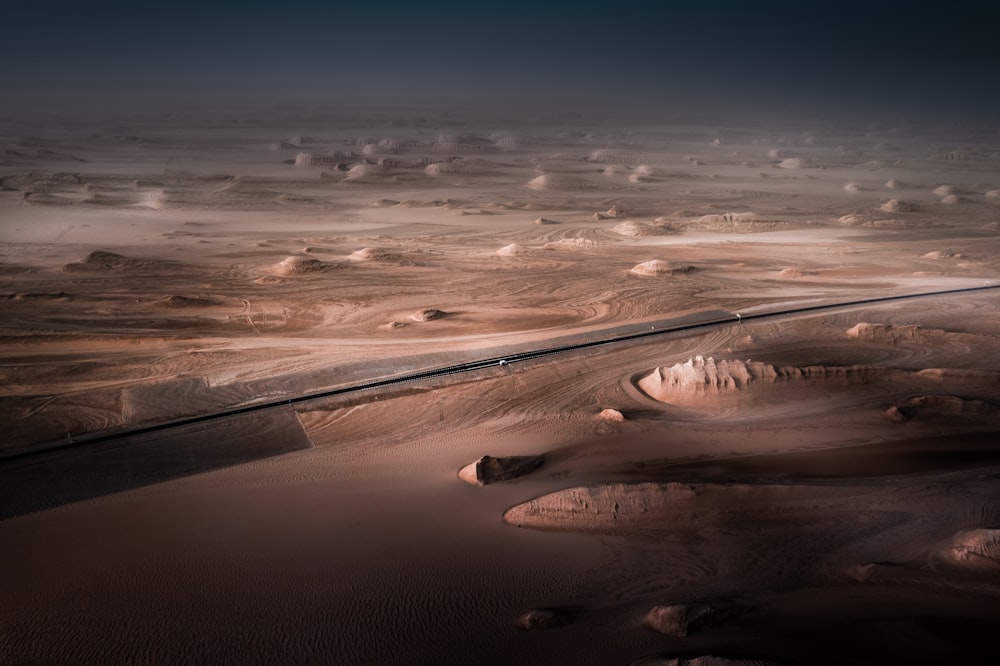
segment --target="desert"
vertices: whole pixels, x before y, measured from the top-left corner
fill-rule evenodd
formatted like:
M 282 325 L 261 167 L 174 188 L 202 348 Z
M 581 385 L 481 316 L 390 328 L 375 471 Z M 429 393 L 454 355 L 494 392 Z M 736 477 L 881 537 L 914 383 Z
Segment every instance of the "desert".
M 878 124 L 652 121 L 583 115 L 517 118 L 402 111 L 300 115 L 268 108 L 233 121 L 229 114 L 10 122 L 0 164 L 0 416 L 5 429 L 0 454 L 0 663 L 667 663 L 686 664 L 995 663 L 1000 612 L 1000 203 L 1000 140 L 994 130 L 923 123 Z

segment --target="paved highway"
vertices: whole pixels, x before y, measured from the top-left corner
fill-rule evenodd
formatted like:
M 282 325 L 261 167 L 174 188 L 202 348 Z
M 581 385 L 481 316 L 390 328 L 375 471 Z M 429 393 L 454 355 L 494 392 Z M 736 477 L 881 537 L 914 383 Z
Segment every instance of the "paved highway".
M 711 311 L 637 325 L 623 325 L 583 334 L 570 335 L 555 340 L 551 346 L 496 356 L 328 389 L 277 400 L 262 402 L 158 424 L 85 435 L 0 456 L 0 464 L 87 445 L 106 442 L 279 408 L 315 400 L 462 373 L 467 373 L 539 359 L 545 357 L 651 337 L 701 330 L 730 324 L 780 318 L 890 302 L 982 292 L 1000 289 L 1000 284 L 871 298 L 790 308 L 750 314 Z

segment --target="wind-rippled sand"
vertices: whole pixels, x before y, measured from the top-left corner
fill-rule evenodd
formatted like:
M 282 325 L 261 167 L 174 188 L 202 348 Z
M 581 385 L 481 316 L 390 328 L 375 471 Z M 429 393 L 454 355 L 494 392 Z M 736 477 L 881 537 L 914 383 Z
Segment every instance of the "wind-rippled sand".
M 302 121 L 263 112 L 223 132 L 202 120 L 173 135 L 162 119 L 136 117 L 127 135 L 109 124 L 13 127 L 0 136 L 0 517 L 0 663 L 951 663 L 996 663 L 1000 622 L 1000 335 L 997 290 L 866 305 L 775 319 L 745 320 L 749 313 L 1000 283 L 1000 163 L 995 132 L 910 125 L 897 127 L 649 125 L 443 117 Z M 96 444 L 80 444 L 87 436 L 245 407 L 449 364 L 659 326 L 700 313 L 742 313 L 743 321 L 319 400 Z M 543 455 L 545 464 L 522 476 L 482 486 L 463 483 L 457 472 L 480 458 Z M 671 634 L 662 618 L 689 623 Z

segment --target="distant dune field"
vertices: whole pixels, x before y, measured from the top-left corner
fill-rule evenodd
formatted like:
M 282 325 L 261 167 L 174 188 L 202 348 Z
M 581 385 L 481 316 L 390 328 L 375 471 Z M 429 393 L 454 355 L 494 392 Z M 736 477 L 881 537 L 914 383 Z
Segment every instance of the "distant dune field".
M 138 115 L 114 121 L 33 121 L 0 133 L 0 664 L 126 663 L 691 664 L 995 663 L 1000 656 L 1000 291 L 990 290 L 751 319 L 747 315 L 849 301 L 1000 284 L 1000 142 L 995 131 L 932 124 L 633 122 L 410 112 L 307 115 L 284 110 L 231 118 Z M 703 312 L 732 314 L 716 325 L 507 364 L 510 354 L 656 326 Z M 290 404 L 292 398 L 478 359 L 495 359 L 479 370 Z M 192 423 L 94 443 L 92 439 L 179 420 Z M 264 404 L 276 407 L 197 422 L 198 417 Z

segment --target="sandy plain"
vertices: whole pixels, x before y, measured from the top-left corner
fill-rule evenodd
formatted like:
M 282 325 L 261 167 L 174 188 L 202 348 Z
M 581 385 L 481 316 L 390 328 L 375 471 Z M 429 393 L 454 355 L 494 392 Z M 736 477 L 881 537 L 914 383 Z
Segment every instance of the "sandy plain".
M 709 313 L 744 313 L 1000 283 L 1000 137 L 995 129 L 899 124 L 629 122 L 568 116 L 529 120 L 424 114 L 293 114 L 288 110 L 237 117 L 137 116 L 97 122 L 22 122 L 5 135 L 0 174 L 0 417 L 5 431 L 0 450 L 0 663 L 995 663 L 1000 650 L 1000 336 L 997 290 L 895 301 L 669 334 L 90 444 L 87 438 L 457 363 Z M 460 480 L 458 471 L 481 456 L 543 455 L 545 463 L 524 476 L 482 486 Z

